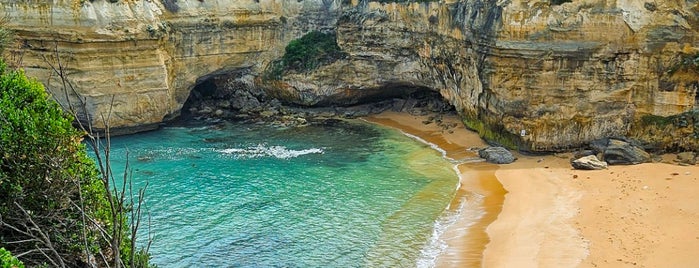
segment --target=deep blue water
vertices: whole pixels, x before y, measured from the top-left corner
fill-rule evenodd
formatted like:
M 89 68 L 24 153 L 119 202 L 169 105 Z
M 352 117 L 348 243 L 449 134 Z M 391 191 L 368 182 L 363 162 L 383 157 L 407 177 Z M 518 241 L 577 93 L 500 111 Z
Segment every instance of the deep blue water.
M 154 240 L 150 250 L 154 263 L 162 267 L 414 267 L 419 259 L 425 259 L 423 250 L 430 241 L 435 221 L 441 215 L 453 196 L 458 181 L 451 165 L 432 149 L 397 132 L 358 121 L 338 121 L 331 124 L 296 128 L 281 128 L 263 125 L 228 123 L 212 126 L 165 127 L 161 130 L 111 139 L 114 170 L 122 170 L 128 154 L 136 188 L 148 182 L 146 204 L 151 217 L 149 226 L 141 227 L 140 239 L 143 244 L 149 229 Z

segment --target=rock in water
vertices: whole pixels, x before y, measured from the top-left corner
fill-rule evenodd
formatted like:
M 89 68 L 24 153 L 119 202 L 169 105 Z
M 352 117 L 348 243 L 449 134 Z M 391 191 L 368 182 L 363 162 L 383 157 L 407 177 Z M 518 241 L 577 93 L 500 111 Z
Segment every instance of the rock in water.
M 586 170 L 597 170 L 606 169 L 608 166 L 607 162 L 601 161 L 594 155 L 588 155 L 583 157 L 582 157 L 572 161 L 571 163 L 573 167 L 573 168 L 577 169 Z
M 505 148 L 501 147 L 490 147 L 483 149 L 479 150 L 479 157 L 486 159 L 487 162 L 498 164 L 508 164 L 514 162 L 516 159 L 510 151 Z
M 651 156 L 646 152 L 642 149 L 627 142 L 619 140 L 614 139 L 610 139 L 608 145 L 605 149 L 604 154 L 604 159 L 608 164 L 613 165 L 625 165 L 638 164 L 652 161 L 651 160 Z

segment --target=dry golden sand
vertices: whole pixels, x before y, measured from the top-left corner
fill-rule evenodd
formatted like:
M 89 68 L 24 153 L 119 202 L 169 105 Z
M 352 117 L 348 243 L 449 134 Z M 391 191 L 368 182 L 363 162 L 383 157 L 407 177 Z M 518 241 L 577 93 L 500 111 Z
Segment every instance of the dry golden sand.
M 442 238 L 447 244 L 447 249 L 437 258 L 436 267 L 699 267 L 699 173 L 699 167 L 656 163 L 631 166 L 613 166 L 606 170 L 594 171 L 573 170 L 569 163 L 569 154 L 556 156 L 521 156 L 514 164 L 498 165 L 483 163 L 466 163 L 458 166 L 461 183 L 451 207 L 462 210 L 463 216 L 447 229 Z M 426 118 L 402 113 L 387 112 L 365 118 L 371 122 L 395 128 L 419 137 L 444 149 L 450 158 L 465 160 L 474 158 L 476 153 L 467 149 L 486 146 L 473 132 L 466 130 L 461 123 L 450 133 L 433 124 L 422 124 Z M 456 117 L 445 117 L 443 121 L 460 122 Z M 468 215 L 469 211 L 480 211 L 479 215 Z

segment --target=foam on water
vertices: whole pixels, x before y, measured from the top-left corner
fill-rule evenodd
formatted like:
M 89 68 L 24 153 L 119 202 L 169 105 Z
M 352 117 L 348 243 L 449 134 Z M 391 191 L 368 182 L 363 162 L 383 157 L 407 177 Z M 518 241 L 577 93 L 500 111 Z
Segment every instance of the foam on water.
M 433 149 L 437 151 L 441 154 L 443 158 L 453 163 L 457 161 L 456 160 L 447 156 L 447 152 L 436 144 L 429 142 L 425 140 L 420 137 L 401 131 L 400 131 L 402 134 L 418 141 L 429 146 Z
M 433 230 L 429 240 L 426 244 L 420 251 L 420 256 L 416 263 L 417 267 L 424 268 L 435 267 L 437 257 L 443 253 L 447 248 L 447 244 L 444 235 L 447 229 L 452 225 L 459 221 L 471 223 L 464 230 L 465 232 L 481 218 L 486 214 L 484 208 L 478 206 L 482 201 L 483 196 L 475 194 L 471 196 L 471 200 L 467 200 L 467 196 L 456 196 L 461 200 L 457 200 L 458 208 L 452 208 L 450 204 L 446 209 L 444 214 L 435 220 Z M 404 135 L 429 146 L 436 151 L 440 153 L 443 158 L 453 164 L 452 168 L 458 177 L 460 183 L 463 179 L 461 173 L 458 168 L 460 164 L 483 161 L 483 159 L 478 158 L 457 160 L 447 156 L 447 152 L 436 144 L 429 142 L 421 137 L 400 131 Z M 461 183 L 456 184 L 457 192 Z
M 263 157 L 272 157 L 280 159 L 286 159 L 298 157 L 303 155 L 312 154 L 324 154 L 324 150 L 319 148 L 314 148 L 298 150 L 293 150 L 288 148 L 284 146 L 267 146 L 263 144 L 258 144 L 258 145 L 245 148 L 231 148 L 218 150 L 216 151 L 221 153 L 233 155 L 236 159 L 256 158 Z

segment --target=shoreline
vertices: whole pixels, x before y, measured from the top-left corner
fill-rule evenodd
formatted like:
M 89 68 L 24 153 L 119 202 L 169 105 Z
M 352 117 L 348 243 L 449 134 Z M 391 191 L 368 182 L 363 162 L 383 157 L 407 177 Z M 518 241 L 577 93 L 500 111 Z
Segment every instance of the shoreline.
M 459 188 L 448 209 L 454 209 L 456 214 L 479 208 L 484 213 L 479 217 L 469 216 L 451 223 L 438 238 L 448 245 L 435 260 L 436 267 L 694 267 L 699 266 L 699 257 L 695 253 L 699 247 L 699 166 L 684 166 L 662 163 L 651 163 L 629 166 L 612 166 L 605 170 L 591 171 L 573 170 L 569 162 L 570 154 L 531 156 L 516 154 L 518 160 L 512 164 L 501 165 L 473 162 L 458 164 L 459 160 L 478 155 L 468 148 L 488 146 L 474 133 L 466 129 L 456 116 L 445 116 L 444 120 L 459 123 L 454 129 L 446 130 L 431 124 L 426 125 L 421 122 L 427 117 L 395 112 L 386 112 L 362 118 L 367 121 L 387 127 L 391 127 L 440 147 L 446 157 L 454 159 L 459 175 Z
M 476 133 L 466 130 L 456 116 L 447 116 L 443 118 L 445 125 L 453 125 L 457 127 L 445 129 L 433 123 L 429 124 L 422 123 L 426 116 L 414 116 L 406 113 L 396 112 L 385 112 L 361 118 L 368 122 L 395 129 L 416 140 L 428 145 L 441 152 L 444 158 L 452 163 L 455 173 L 459 177 L 458 185 L 454 197 L 445 211 L 448 218 L 449 225 L 433 239 L 437 239 L 447 245 L 437 257 L 434 263 L 437 267 L 480 267 L 482 260 L 481 256 L 486 246 L 490 241 L 485 229 L 497 218 L 503 201 L 504 189 L 495 176 L 496 165 L 484 162 L 472 148 L 481 148 L 487 145 Z

